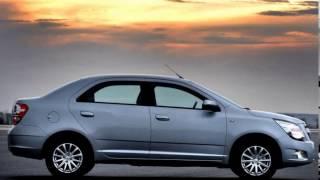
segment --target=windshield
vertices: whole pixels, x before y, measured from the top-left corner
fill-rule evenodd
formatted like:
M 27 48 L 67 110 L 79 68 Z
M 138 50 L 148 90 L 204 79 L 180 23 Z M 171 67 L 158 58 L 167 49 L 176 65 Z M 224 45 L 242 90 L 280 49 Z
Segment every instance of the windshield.
M 242 106 L 232 100 L 230 100 L 230 99 L 219 94 L 215 92 L 214 92 L 208 88 L 198 83 L 192 82 L 194 84 L 201 87 L 202 88 L 206 91 L 207 91 L 217 96 L 225 101 L 226 101 L 231 104 L 237 106 L 239 108 L 246 109 L 250 109 L 248 108 L 242 107 Z

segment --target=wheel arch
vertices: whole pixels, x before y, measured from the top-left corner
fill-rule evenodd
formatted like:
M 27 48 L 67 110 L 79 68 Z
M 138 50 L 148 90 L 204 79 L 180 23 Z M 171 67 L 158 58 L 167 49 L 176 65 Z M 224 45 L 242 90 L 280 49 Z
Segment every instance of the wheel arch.
M 237 148 L 238 147 L 242 144 L 247 143 L 261 141 L 262 138 L 263 140 L 263 142 L 266 143 L 270 143 L 274 149 L 276 153 L 276 158 L 280 159 L 280 161 L 276 161 L 277 163 L 277 167 L 280 168 L 281 168 L 283 164 L 282 159 L 282 153 L 281 148 L 279 144 L 276 139 L 268 135 L 261 133 L 251 133 L 240 136 L 236 139 L 232 145 L 232 146 L 229 152 L 229 164 L 231 164 L 234 157 L 232 156 L 236 154 Z
M 52 134 L 49 136 L 48 137 L 44 143 L 41 152 L 41 156 L 44 158 L 50 144 L 58 139 L 64 138 L 66 137 L 78 140 L 82 140 L 82 142 L 86 144 L 88 147 L 93 158 L 94 158 L 95 155 L 92 143 L 90 141 L 86 136 L 81 133 L 71 130 L 65 130 L 57 132 L 56 132 Z

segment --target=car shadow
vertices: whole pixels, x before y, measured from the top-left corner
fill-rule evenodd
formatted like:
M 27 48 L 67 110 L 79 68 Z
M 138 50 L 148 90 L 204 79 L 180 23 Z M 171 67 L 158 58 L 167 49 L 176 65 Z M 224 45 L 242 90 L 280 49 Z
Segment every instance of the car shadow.
M 84 176 L 82 177 L 78 177 L 75 179 L 80 180 L 87 180 L 92 179 L 96 180 L 109 179 L 150 179 L 164 179 L 168 178 L 173 179 L 182 179 L 180 178 L 187 179 L 224 179 L 228 180 L 237 179 L 239 178 L 221 177 L 189 177 L 191 178 L 180 176 L 182 177 L 151 177 L 153 176 L 145 177 L 140 177 L 132 176 L 134 177 L 123 176 L 125 177 L 119 176 Z M 59 179 L 60 180 L 66 179 L 70 180 L 70 177 L 63 177 L 45 176 L 13 176 L 9 177 L 0 177 L 1 179 L 14 180 L 40 180 L 44 179 L 49 180 Z M 278 178 L 273 178 L 276 180 L 286 180 L 288 179 Z

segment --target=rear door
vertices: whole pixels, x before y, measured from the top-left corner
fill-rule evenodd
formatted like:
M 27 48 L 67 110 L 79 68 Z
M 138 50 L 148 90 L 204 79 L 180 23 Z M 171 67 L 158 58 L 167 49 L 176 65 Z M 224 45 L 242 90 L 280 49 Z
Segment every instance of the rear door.
M 145 92 L 143 83 L 132 81 L 108 81 L 95 85 L 80 96 L 71 106 L 71 110 L 73 114 L 87 132 L 95 139 L 98 146 L 97 151 L 110 157 L 125 158 L 142 158 L 147 155 L 149 149 L 150 137 L 150 124 L 149 107 L 144 105 L 143 93 Z

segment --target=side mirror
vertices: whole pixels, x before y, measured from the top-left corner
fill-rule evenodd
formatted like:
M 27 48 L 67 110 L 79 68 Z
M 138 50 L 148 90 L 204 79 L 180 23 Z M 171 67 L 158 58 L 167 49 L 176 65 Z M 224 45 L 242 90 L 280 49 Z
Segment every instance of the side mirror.
M 220 112 L 221 110 L 221 109 L 217 103 L 215 102 L 217 101 L 209 100 L 204 100 L 202 107 L 202 109 L 207 110 L 209 110 L 215 112 Z

